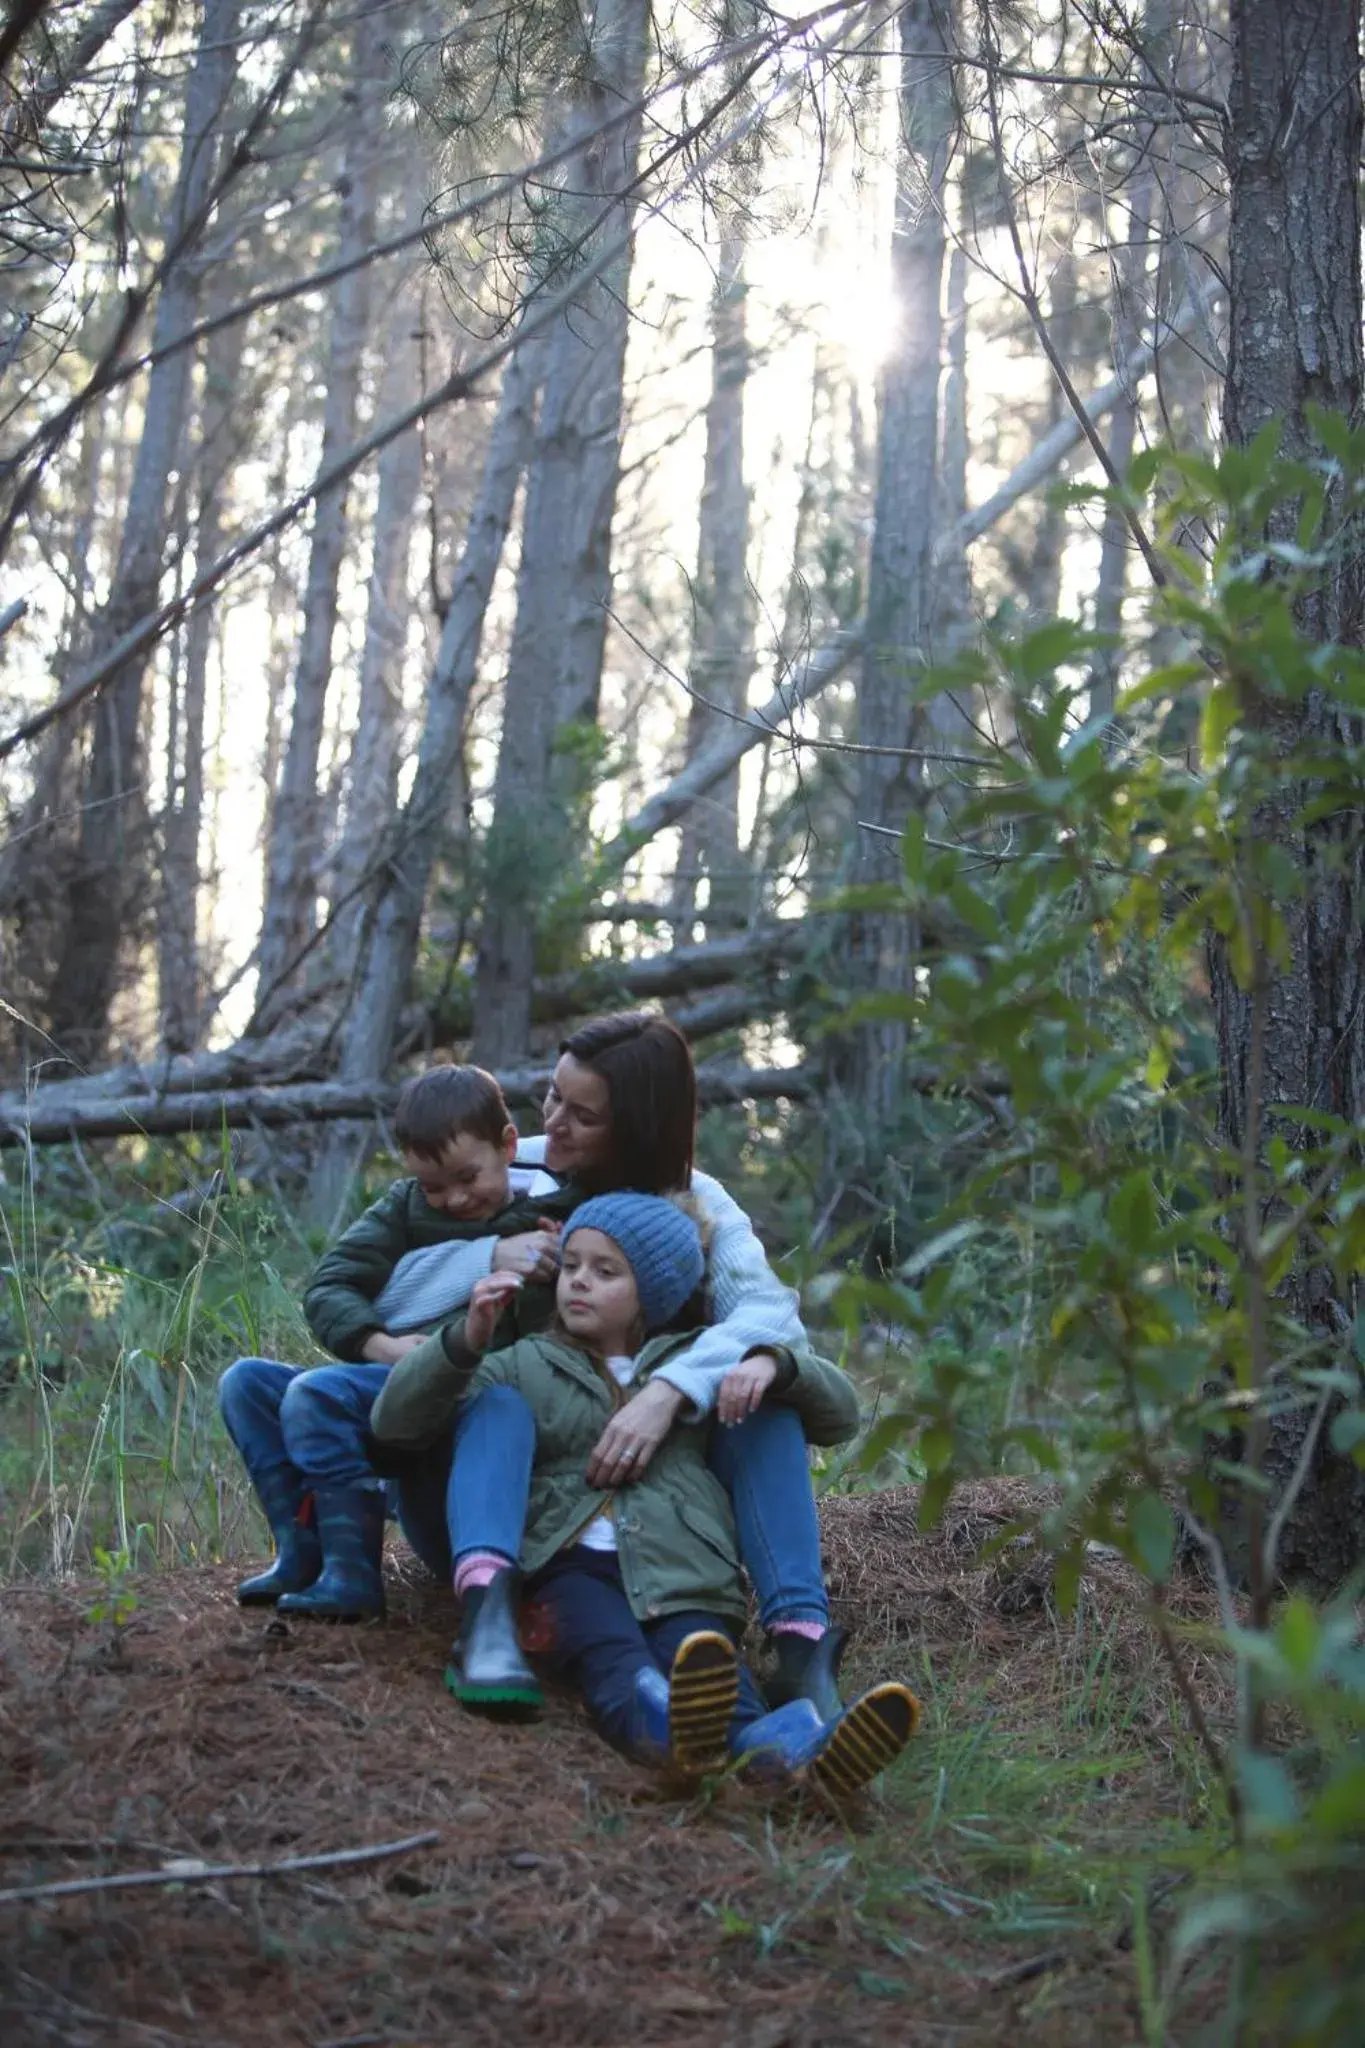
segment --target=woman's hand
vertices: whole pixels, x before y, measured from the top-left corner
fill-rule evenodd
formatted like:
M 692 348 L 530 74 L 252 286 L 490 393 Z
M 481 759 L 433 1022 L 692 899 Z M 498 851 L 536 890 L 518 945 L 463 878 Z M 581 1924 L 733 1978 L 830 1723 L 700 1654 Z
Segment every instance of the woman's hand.
M 653 1379 L 614 1415 L 595 1446 L 586 1469 L 587 1484 L 597 1489 L 613 1490 L 638 1478 L 667 1436 L 686 1398 L 680 1391 L 665 1380 Z
M 467 1348 L 476 1353 L 484 1352 L 491 1341 L 502 1310 L 524 1284 L 520 1273 L 505 1271 L 489 1274 L 474 1284 L 466 1314 L 464 1335 Z
M 754 1351 L 724 1375 L 718 1392 L 716 1410 L 718 1419 L 722 1424 L 731 1425 L 741 1422 L 756 1411 L 778 1375 L 779 1361 L 772 1353 Z
M 396 1364 L 411 1351 L 419 1346 L 424 1340 L 422 1333 L 414 1333 L 392 1336 L 384 1332 L 373 1332 L 362 1347 L 362 1357 L 366 1361 L 390 1366 Z
M 559 1244 L 561 1225 L 549 1219 L 540 1218 L 537 1231 L 500 1239 L 492 1257 L 491 1274 L 514 1274 L 526 1279 L 553 1282 L 558 1272 L 560 1259 Z

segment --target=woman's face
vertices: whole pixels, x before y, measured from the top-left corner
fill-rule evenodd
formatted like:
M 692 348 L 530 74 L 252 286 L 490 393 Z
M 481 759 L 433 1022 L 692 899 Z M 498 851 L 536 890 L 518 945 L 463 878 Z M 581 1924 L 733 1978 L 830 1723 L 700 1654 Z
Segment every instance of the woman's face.
M 610 1101 L 606 1080 L 566 1052 L 557 1062 L 542 1109 L 547 1141 L 545 1163 L 551 1172 L 575 1178 L 603 1166 L 609 1157 L 611 1141 Z

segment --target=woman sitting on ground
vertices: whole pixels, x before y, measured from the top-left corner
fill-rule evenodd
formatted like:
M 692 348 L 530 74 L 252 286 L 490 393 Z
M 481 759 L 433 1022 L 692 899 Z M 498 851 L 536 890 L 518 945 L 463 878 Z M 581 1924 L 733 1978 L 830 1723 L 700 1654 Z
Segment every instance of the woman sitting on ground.
M 691 1343 L 705 1263 L 698 1226 L 679 1205 L 656 1196 L 619 1192 L 587 1200 L 566 1225 L 551 1329 L 484 1356 L 522 1284 L 517 1275 L 493 1275 L 477 1282 L 468 1313 L 395 1365 L 375 1403 L 371 1427 L 379 1445 L 420 1450 L 451 1430 L 465 1398 L 487 1387 L 513 1387 L 529 1406 L 538 1436 L 522 1555 L 538 1633 L 554 1666 L 577 1683 L 603 1736 L 630 1755 L 694 1774 L 735 1759 L 785 1776 L 807 1770 L 826 1790 L 845 1795 L 864 1785 L 901 1751 L 917 1723 L 918 1707 L 905 1686 L 884 1683 L 827 1721 L 807 1697 L 768 1712 L 734 1647 L 747 1612 L 728 1498 L 707 1462 L 705 1423 L 676 1412 L 626 1492 L 586 1476 L 625 1388 L 650 1385 Z M 799 1414 L 816 1442 L 842 1442 L 857 1432 L 858 1400 L 846 1376 L 803 1349 L 775 1344 L 767 1400 Z M 493 1596 L 493 1582 L 469 1596 L 476 1608 Z
M 638 1011 L 596 1019 L 564 1042 L 544 1105 L 545 1137 L 522 1140 L 519 1154 L 591 1196 L 626 1189 L 658 1195 L 690 1194 L 708 1237 L 706 1302 L 711 1325 L 674 1349 L 606 1423 L 587 1463 L 588 1482 L 613 1493 L 638 1481 L 680 1417 L 713 1419 L 707 1455 L 733 1506 L 740 1548 L 777 1661 L 769 1703 L 808 1697 L 827 1723 L 841 1708 L 836 1675 L 846 1636 L 830 1622 L 805 1434 L 796 1407 L 765 1398 L 779 1372 L 778 1346 L 805 1347 L 798 1297 L 775 1277 L 747 1217 L 718 1182 L 693 1168 L 698 1096 L 688 1041 L 669 1020 Z M 536 1431 L 528 1406 L 500 1389 L 496 1413 L 480 1414 L 492 1390 L 464 1411 L 447 1493 L 450 1561 L 460 1596 L 493 1583 L 493 1596 L 467 1605 L 460 1649 L 449 1674 L 452 1692 L 467 1706 L 496 1713 L 538 1702 L 538 1683 L 519 1646 L 507 1530 L 511 1501 L 529 1493 Z M 411 1253 L 375 1305 L 389 1331 L 427 1326 L 467 1305 L 476 1281 L 491 1271 L 496 1239 Z M 548 1230 L 526 1268 L 527 1279 L 547 1278 L 557 1265 L 557 1232 Z M 493 1441 L 502 1482 L 493 1513 L 484 1474 Z M 519 1497 L 506 1490 L 507 1477 L 520 1466 Z

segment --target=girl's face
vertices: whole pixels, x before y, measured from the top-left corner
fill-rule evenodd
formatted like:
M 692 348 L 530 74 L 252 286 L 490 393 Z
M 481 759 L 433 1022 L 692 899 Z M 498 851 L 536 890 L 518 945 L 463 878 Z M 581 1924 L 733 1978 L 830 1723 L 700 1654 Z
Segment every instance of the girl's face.
M 551 1172 L 572 1177 L 589 1173 L 605 1164 L 610 1153 L 611 1135 L 610 1102 L 606 1080 L 566 1052 L 558 1061 L 542 1108 L 547 1142 L 545 1162 Z
M 560 1319 L 572 1338 L 610 1357 L 634 1353 L 643 1330 L 636 1282 L 624 1254 L 612 1239 L 594 1228 L 575 1229 L 564 1246 L 555 1299 Z

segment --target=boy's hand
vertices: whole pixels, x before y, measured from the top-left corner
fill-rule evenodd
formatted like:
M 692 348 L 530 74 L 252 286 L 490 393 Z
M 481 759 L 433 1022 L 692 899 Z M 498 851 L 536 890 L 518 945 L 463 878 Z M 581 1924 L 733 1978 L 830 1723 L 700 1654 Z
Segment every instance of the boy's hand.
M 536 1231 L 500 1239 L 493 1255 L 491 1272 L 495 1274 L 514 1273 L 522 1278 L 552 1282 L 557 1275 L 560 1261 L 559 1244 L 561 1225 L 549 1219 L 541 1218 Z
M 366 1361 L 393 1366 L 425 1340 L 421 1332 L 392 1336 L 383 1332 L 374 1332 L 366 1341 L 361 1354 Z
M 716 1408 L 718 1420 L 723 1424 L 732 1425 L 742 1421 L 756 1411 L 778 1374 L 778 1360 L 770 1353 L 754 1352 L 728 1371 L 719 1385 Z
M 481 1278 L 473 1287 L 465 1320 L 465 1343 L 471 1351 L 478 1353 L 485 1351 L 491 1341 L 498 1321 L 504 1307 L 523 1285 L 521 1275 L 511 1272 L 498 1272 Z
M 611 1490 L 639 1478 L 668 1434 L 686 1397 L 668 1381 L 653 1379 L 614 1415 L 594 1447 L 585 1474 L 590 1487 Z

